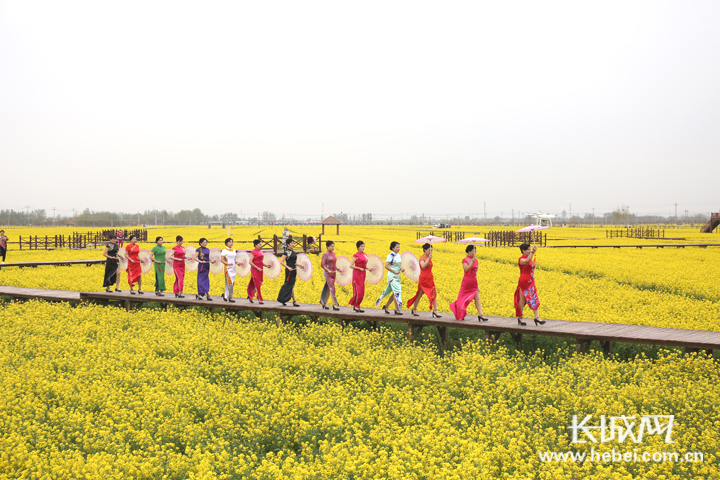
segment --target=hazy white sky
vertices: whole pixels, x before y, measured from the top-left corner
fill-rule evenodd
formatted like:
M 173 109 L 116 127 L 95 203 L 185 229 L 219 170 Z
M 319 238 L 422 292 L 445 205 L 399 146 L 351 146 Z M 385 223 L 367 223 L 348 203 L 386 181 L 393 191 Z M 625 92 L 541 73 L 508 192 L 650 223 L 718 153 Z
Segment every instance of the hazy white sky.
M 101 2 L 0 1 L 0 207 L 132 211 L 156 208 L 174 211 L 198 207 L 209 213 L 270 211 L 303 216 L 335 212 L 390 214 L 480 214 L 486 201 L 488 216 L 538 210 L 558 212 L 572 204 L 572 213 L 603 212 L 627 203 L 633 213 L 672 214 L 675 209 L 703 212 L 720 210 L 720 1 L 525 2 L 337 2 Z

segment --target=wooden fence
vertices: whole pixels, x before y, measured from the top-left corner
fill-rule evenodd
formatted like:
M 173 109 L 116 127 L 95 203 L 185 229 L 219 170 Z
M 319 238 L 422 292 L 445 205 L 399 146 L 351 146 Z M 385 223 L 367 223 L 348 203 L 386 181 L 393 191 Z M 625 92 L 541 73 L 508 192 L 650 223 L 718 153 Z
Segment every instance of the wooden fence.
M 467 232 L 451 231 L 441 231 L 432 231 L 426 234 L 424 232 L 416 231 L 416 239 L 419 239 L 429 235 L 445 238 L 449 242 L 456 242 L 465 238 Z
M 84 248 L 101 246 L 108 242 L 111 238 L 116 238 L 117 230 L 104 230 L 99 232 L 89 232 L 84 234 L 76 232 L 69 235 L 39 236 L 19 236 L 19 242 L 7 242 L 10 244 L 18 244 L 20 250 L 45 250 L 61 248 L 84 249 Z M 148 230 L 132 230 L 124 231 L 124 238 L 127 239 L 132 235 L 136 235 L 139 241 L 147 241 Z
M 519 246 L 525 243 L 543 246 L 547 246 L 547 235 L 539 231 L 525 232 L 518 233 L 511 231 L 491 231 L 484 237 L 491 241 L 484 245 L 496 247 L 503 246 Z
M 665 230 L 639 227 L 640 228 L 629 228 L 618 230 L 606 230 L 606 238 L 623 238 L 621 237 L 630 238 L 665 238 Z
M 322 242 L 321 235 L 315 237 L 311 236 L 303 235 L 302 238 L 289 236 L 288 241 L 293 240 L 296 242 L 296 248 L 300 248 L 303 253 L 307 253 L 318 254 L 322 252 Z M 261 241 L 260 248 L 262 250 L 269 250 L 278 255 L 284 253 L 284 248 L 282 244 L 282 237 L 278 237 L 277 235 L 273 235 L 273 237 L 265 240 L 259 235 L 257 239 Z

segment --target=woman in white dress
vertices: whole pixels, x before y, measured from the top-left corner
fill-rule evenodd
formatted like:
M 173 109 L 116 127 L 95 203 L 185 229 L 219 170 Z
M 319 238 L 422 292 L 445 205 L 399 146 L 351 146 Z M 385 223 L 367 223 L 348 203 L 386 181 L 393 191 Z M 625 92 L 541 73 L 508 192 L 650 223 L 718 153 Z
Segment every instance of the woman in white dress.
M 232 303 L 236 303 L 233 299 L 233 289 L 236 276 L 236 250 L 233 249 L 233 239 L 227 238 L 225 241 L 226 248 L 222 250 L 220 259 L 224 266 L 225 284 L 225 290 L 222 297 L 224 301 L 228 301 Z

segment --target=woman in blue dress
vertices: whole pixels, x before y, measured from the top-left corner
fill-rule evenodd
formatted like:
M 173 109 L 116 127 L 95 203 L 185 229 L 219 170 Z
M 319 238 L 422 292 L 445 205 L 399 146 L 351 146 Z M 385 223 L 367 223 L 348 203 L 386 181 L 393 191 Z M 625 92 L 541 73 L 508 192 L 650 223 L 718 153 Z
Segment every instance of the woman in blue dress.
M 202 300 L 204 295 L 208 301 L 212 301 L 209 295 L 209 287 L 210 289 L 209 276 L 210 267 L 209 250 L 207 247 L 208 242 L 206 238 L 201 238 L 199 249 L 198 247 L 193 255 L 194 260 L 199 263 L 197 274 L 197 282 L 198 294 L 196 294 L 196 300 Z

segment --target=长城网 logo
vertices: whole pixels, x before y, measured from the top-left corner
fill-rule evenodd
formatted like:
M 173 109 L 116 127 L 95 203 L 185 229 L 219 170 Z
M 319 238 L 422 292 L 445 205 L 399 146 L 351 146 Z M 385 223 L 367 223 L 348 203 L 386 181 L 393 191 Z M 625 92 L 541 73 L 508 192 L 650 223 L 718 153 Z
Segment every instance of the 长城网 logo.
M 671 437 L 674 420 L 674 415 L 642 415 L 638 421 L 636 416 L 609 416 L 601 415 L 599 425 L 592 425 L 592 415 L 588 415 L 578 424 L 578 415 L 572 415 L 572 424 L 568 427 L 572 432 L 572 443 L 603 443 L 611 441 L 622 443 L 629 437 L 634 443 L 640 443 L 645 435 L 665 435 L 665 443 L 674 443 Z

